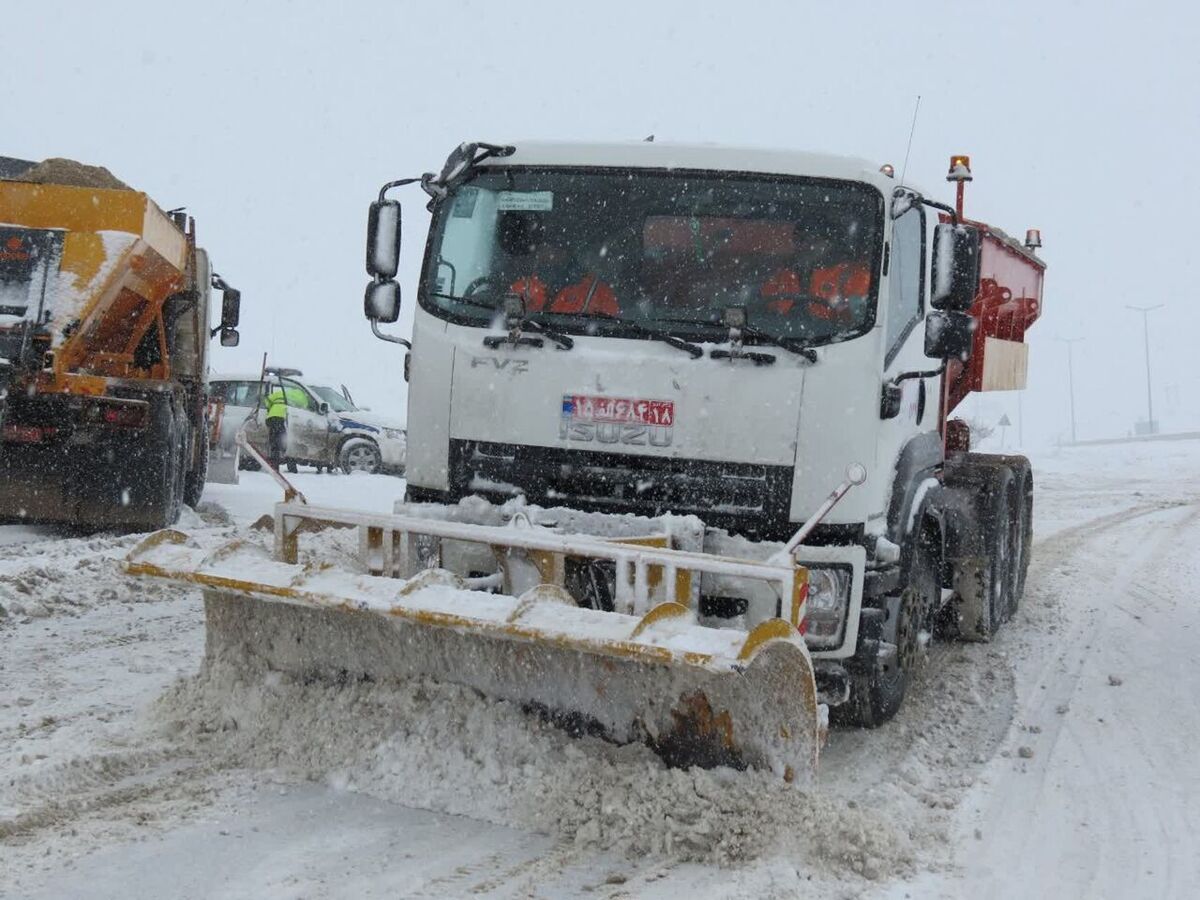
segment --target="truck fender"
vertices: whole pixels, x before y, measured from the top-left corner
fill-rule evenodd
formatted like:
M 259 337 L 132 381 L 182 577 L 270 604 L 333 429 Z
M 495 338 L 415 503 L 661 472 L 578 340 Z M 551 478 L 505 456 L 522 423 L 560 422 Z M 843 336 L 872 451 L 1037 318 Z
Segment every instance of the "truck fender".
M 888 537 L 903 548 L 908 541 L 908 528 L 914 503 L 920 493 L 927 497 L 927 492 L 922 492 L 921 487 L 934 473 L 943 460 L 941 437 L 935 430 L 916 435 L 904 445 L 897 459 L 887 517 Z

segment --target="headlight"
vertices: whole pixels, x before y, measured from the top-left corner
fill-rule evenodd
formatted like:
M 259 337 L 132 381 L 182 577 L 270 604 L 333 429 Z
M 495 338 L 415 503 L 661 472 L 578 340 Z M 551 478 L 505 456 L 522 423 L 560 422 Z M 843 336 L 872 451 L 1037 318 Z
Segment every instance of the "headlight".
M 808 572 L 807 626 L 806 639 L 812 647 L 826 647 L 836 645 L 841 635 L 847 608 L 852 578 L 851 571 L 838 568 L 810 568 Z
M 404 440 L 405 436 L 405 432 L 400 429 L 384 428 L 383 430 L 386 438 L 393 440 Z

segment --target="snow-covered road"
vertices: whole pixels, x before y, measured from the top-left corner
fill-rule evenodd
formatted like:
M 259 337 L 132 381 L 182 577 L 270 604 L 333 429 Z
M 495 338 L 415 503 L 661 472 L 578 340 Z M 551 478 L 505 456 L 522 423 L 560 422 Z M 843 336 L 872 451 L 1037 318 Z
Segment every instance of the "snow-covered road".
M 1200 891 L 1197 845 L 1200 769 L 1192 743 L 1199 732 L 1196 581 L 1200 574 L 1200 442 L 1069 449 L 1037 458 L 1036 547 L 1025 600 L 1015 621 L 990 645 L 937 645 L 899 717 L 877 732 L 835 731 L 825 752 L 819 790 L 809 797 L 746 774 L 671 773 L 639 751 L 566 739 L 502 704 L 424 686 L 397 693 L 235 685 L 223 693 L 204 692 L 190 678 L 203 652 L 203 618 L 196 592 L 125 579 L 115 564 L 137 537 L 81 537 L 13 525 L 0 532 L 0 818 L 0 895 L 16 897 L 636 896 L 654 897 L 929 896 L 1190 897 Z M 246 530 L 277 496 L 263 475 L 245 475 L 240 486 L 217 486 L 185 526 L 214 540 Z M 301 487 L 317 502 L 386 509 L 403 484 L 393 478 L 301 476 Z

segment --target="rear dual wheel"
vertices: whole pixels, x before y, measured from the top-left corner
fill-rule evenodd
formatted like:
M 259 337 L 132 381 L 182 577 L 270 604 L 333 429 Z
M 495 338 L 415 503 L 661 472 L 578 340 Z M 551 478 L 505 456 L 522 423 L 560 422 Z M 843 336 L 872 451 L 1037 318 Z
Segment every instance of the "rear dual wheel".
M 955 588 L 958 596 L 939 616 L 939 632 L 943 637 L 974 641 L 990 641 L 1001 625 L 1011 619 L 1018 607 L 1029 565 L 1032 518 L 1032 473 L 1027 459 L 1018 456 L 974 455 L 968 465 L 955 470 L 951 482 L 954 487 L 975 493 L 974 516 L 960 539 L 961 555 L 955 562 Z

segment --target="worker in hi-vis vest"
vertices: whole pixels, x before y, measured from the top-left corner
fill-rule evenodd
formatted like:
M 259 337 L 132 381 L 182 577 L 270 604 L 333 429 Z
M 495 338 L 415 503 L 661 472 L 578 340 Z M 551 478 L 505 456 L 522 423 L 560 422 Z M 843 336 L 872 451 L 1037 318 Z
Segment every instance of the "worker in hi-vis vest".
M 287 409 L 287 400 L 282 384 L 277 382 L 266 397 L 266 422 L 268 433 L 268 454 L 271 465 L 278 471 L 286 455 Z

